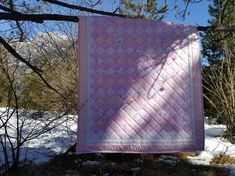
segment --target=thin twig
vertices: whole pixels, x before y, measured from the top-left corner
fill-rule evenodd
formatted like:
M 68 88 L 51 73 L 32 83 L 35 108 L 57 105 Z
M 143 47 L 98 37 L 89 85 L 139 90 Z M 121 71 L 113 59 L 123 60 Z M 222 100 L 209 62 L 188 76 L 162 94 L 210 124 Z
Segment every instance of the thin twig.
M 58 5 L 64 7 L 71 9 L 82 11 L 89 12 L 89 13 L 93 13 L 103 15 L 113 16 L 122 17 L 127 17 L 126 15 L 114 13 L 113 12 L 109 12 L 100 10 L 93 9 L 81 6 L 77 6 L 77 5 L 70 4 L 56 0 L 43 0 L 41 1 L 47 2 L 49 3 Z

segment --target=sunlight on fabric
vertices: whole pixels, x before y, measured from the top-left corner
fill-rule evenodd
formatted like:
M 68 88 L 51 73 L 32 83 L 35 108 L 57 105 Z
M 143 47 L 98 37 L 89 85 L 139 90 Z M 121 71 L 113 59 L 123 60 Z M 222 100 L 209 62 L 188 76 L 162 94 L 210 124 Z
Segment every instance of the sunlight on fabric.
M 112 152 L 147 153 L 186 151 L 197 150 L 203 149 L 203 118 L 202 99 L 199 56 L 200 51 L 195 27 L 153 21 L 140 19 L 127 19 L 104 17 L 82 17 L 81 21 L 84 26 L 80 30 L 80 76 L 80 105 L 86 103 L 84 107 L 79 113 L 77 153 L 104 152 Z

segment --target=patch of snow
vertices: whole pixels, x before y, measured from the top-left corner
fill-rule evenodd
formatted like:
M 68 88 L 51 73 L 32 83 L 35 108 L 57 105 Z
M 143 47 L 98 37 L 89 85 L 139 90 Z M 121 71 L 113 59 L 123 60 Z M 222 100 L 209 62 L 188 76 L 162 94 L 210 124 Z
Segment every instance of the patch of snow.
M 139 167 L 135 167 L 137 168 L 131 168 L 130 170 L 134 172 L 136 172 L 140 171 L 141 168 Z
M 158 158 L 164 159 L 177 160 L 178 162 L 179 158 L 175 156 L 166 155 L 162 155 Z
M 214 158 L 214 155 L 211 153 L 207 151 L 203 151 L 200 153 L 201 154 L 195 157 L 188 156 L 189 162 L 193 164 L 202 165 L 209 165 L 211 160 Z
M 207 136 L 214 137 L 218 137 L 222 135 L 226 130 L 226 126 L 224 125 L 211 125 L 205 124 L 205 133 Z
M 60 41 L 63 40 L 68 40 L 68 36 L 55 32 L 47 32 L 49 33 L 43 32 L 38 32 L 36 36 L 33 40 L 36 41 L 41 42 L 47 40 L 45 41 L 56 40 Z
M 77 159 L 73 162 L 75 162 L 75 164 L 79 164 L 83 162 L 82 161 L 81 159 Z
M 218 136 L 222 135 L 220 134 L 226 130 L 226 127 L 222 125 L 211 125 L 205 124 L 205 150 L 201 152 L 200 153 L 198 156 L 194 157 L 188 157 L 191 163 L 198 164 L 208 165 L 213 158 L 222 154 L 230 155 L 231 156 L 235 156 L 235 145 L 230 143 L 229 141 L 221 137 Z M 213 136 L 213 132 L 215 133 Z
M 168 164 L 172 166 L 175 166 L 177 163 L 179 159 L 177 159 L 179 158 L 175 156 L 161 155 L 158 159 L 158 161 Z
M 235 165 L 233 164 L 218 164 L 215 166 L 217 166 L 229 169 L 230 170 L 229 175 L 230 176 L 235 176 Z
M 143 160 L 139 159 L 135 159 L 134 162 L 139 163 L 143 163 Z
M 88 160 L 82 163 L 83 166 L 96 166 L 101 164 L 97 161 L 94 161 Z
M 174 166 L 178 163 L 176 161 L 172 160 L 159 159 L 159 161 L 170 165 L 173 166 Z
M 102 158 L 104 158 L 104 154 L 100 153 L 96 153 L 96 156 Z
M 235 176 L 235 165 L 233 164 L 234 165 L 230 164 L 223 164 L 222 166 L 226 168 L 230 169 L 230 174 L 229 172 L 230 176 Z
M 206 119 L 205 121 L 205 147 L 204 151 L 200 152 L 198 156 L 194 157 L 189 156 L 188 158 L 189 162 L 193 164 L 204 165 L 209 165 L 212 159 L 220 155 L 228 155 L 232 157 L 235 157 L 235 145 L 231 143 L 227 140 L 222 137 L 222 133 L 226 130 L 226 127 L 223 125 L 217 125 L 214 123 L 210 123 L 210 125 Z M 235 169 L 232 169 L 231 173 L 235 175 Z M 235 165 L 231 165 L 230 169 L 231 168 L 235 168 Z
M 27 160 L 37 164 L 47 162 L 55 155 L 66 151 L 70 146 L 76 142 L 76 130 L 77 126 L 75 120 L 78 117 L 70 115 L 61 118 L 55 122 L 59 124 L 55 126 L 55 128 L 41 135 L 36 138 L 25 143 L 22 148 L 20 155 L 20 160 L 27 158 Z M 21 117 L 24 122 L 23 136 L 27 135 L 35 126 L 39 127 L 44 123 L 38 120 L 34 120 Z M 16 118 L 14 114 L 9 120 L 8 124 L 11 124 L 11 128 L 8 129 L 8 133 L 14 137 L 16 128 L 15 126 L 16 122 Z M 0 117 L 4 120 L 7 113 L 6 108 L 0 108 Z M 0 145 L 0 165 L 4 164 L 3 163 L 3 155 L 2 148 Z M 0 135 L 5 135 L 5 132 L 3 128 L 0 128 Z M 10 108 L 9 110 L 10 114 L 12 111 Z M 55 124 L 51 124 L 52 126 Z M 0 124 L 1 127 L 1 121 Z

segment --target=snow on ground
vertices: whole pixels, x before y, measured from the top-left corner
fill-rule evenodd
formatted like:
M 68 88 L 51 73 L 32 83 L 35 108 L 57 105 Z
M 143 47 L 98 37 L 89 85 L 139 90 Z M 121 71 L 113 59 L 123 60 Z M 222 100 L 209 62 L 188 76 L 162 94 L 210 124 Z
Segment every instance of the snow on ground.
M 223 138 L 222 135 L 222 134 L 226 129 L 227 128 L 223 125 L 220 125 L 213 122 L 212 123 L 207 119 L 205 119 L 205 147 L 204 151 L 200 152 L 198 156 L 194 157 L 188 157 L 190 163 L 194 164 L 203 165 L 209 165 L 211 160 L 215 157 L 221 155 L 228 155 L 234 157 L 235 157 L 235 144 L 231 144 L 228 140 Z M 231 176 L 234 175 L 235 175 L 235 165 L 220 165 L 230 169 L 231 169 Z
M 129 169 L 134 173 L 136 173 L 140 171 L 142 169 L 140 167 L 137 167 Z
M 76 131 L 76 125 L 74 125 L 70 122 L 68 123 L 72 124 L 70 126 L 71 131 L 68 131 L 65 126 L 65 124 L 60 125 L 58 126 L 54 129 L 49 132 L 42 135 L 38 137 L 38 138 L 28 142 L 26 147 L 22 154 L 23 156 L 23 153 L 27 154 L 27 158 L 35 163 L 41 163 L 46 162 L 53 157 L 53 155 L 65 152 L 68 148 L 76 142 L 76 133 L 73 132 Z M 60 119 L 63 120 L 65 119 Z
M 207 120 L 205 120 L 205 147 L 204 151 L 200 152 L 200 153 L 198 156 L 194 157 L 188 157 L 190 162 L 194 164 L 196 164 L 209 165 L 210 161 L 215 157 L 221 155 L 227 155 L 235 157 L 235 145 L 230 143 L 229 141 L 221 137 L 222 134 L 226 129 L 225 125 L 209 124 Z
M 179 160 L 179 158 L 174 156 L 162 155 L 158 158 L 158 161 L 169 164 L 169 165 L 174 166 L 176 165 Z
M 82 165 L 87 166 L 93 166 L 100 165 L 100 163 L 101 162 L 88 160 L 84 162 L 83 161 Z
M 33 162 L 38 163 L 47 162 L 53 155 L 58 154 L 65 151 L 70 146 L 75 143 L 76 139 L 76 130 L 77 126 L 75 121 L 77 117 L 75 116 L 65 116 L 58 121 L 62 123 L 57 126 L 52 130 L 40 136 L 33 140 L 26 143 L 23 148 L 21 154 L 21 159 L 24 159 L 26 155 L 28 159 Z M 221 135 L 227 128 L 223 125 L 215 124 L 214 122 L 212 123 L 207 119 L 205 119 L 205 150 L 199 153 L 199 155 L 195 157 L 188 157 L 190 163 L 195 164 L 205 165 L 209 165 L 211 160 L 215 157 L 222 154 L 230 155 L 235 157 L 235 145 L 230 143 L 229 141 L 221 137 Z M 175 158 L 171 158 L 168 156 L 162 155 L 159 161 L 171 164 L 171 165 L 175 165 L 178 160 Z M 235 165 L 223 165 L 231 170 L 231 175 L 235 175 Z M 82 164 L 89 165 L 98 164 L 98 161 L 88 161 Z M 0 164 L 1 165 L 3 161 L 1 159 L 3 156 L 1 152 L 2 150 L 0 146 Z M 0 127 L 0 135 L 4 135 L 4 130 Z M 0 108 L 0 116 L 4 112 L 4 108 Z M 15 119 L 11 117 L 11 124 L 15 124 Z M 70 120 L 65 121 L 67 117 Z M 1 127 L 1 121 L 0 124 Z M 27 133 L 27 127 L 26 130 Z
M 223 167 L 230 169 L 230 174 L 229 172 L 230 176 L 235 176 L 235 165 L 233 164 L 224 164 L 220 166 Z
M 27 142 L 23 145 L 20 155 L 20 160 L 24 160 L 26 157 L 28 161 L 35 163 L 41 163 L 46 162 L 52 158 L 56 154 L 58 154 L 66 151 L 70 146 L 76 142 L 76 131 L 77 127 L 76 122 L 77 116 L 67 115 L 60 118 L 53 123 L 48 126 L 49 128 L 55 125 L 55 128 L 39 136 L 34 139 Z M 24 121 L 23 136 L 25 136 L 34 128 L 36 133 L 39 128 L 45 126 L 45 122 L 22 117 L 20 123 Z M 14 137 L 16 134 L 16 127 L 13 125 L 16 124 L 16 118 L 14 114 L 7 122 L 8 126 L 9 126 L 8 131 L 9 134 Z M 0 124 L 0 128 L 5 121 L 6 123 L 7 113 L 6 108 L 0 108 L 0 117 L 1 119 Z M 4 158 L 1 145 L 0 146 L 0 166 L 4 162 L 3 160 Z M 0 135 L 4 137 L 5 133 L 3 126 L 0 130 Z M 12 137 L 11 142 L 16 143 Z M 10 110 L 8 114 L 9 114 L 13 111 Z M 50 119 L 52 118 L 46 117 L 44 117 Z M 9 149 L 9 157 L 10 155 L 10 151 Z

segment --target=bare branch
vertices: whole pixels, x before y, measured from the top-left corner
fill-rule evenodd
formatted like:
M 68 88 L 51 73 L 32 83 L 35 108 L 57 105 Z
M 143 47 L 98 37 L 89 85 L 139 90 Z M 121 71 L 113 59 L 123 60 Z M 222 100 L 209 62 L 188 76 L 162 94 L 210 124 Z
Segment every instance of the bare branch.
M 182 15 L 183 19 L 184 20 L 185 20 L 186 12 L 187 12 L 190 1 L 191 0 L 188 0 L 186 4 L 185 8 L 183 12 L 183 17 Z
M 40 23 L 42 23 L 47 20 L 48 21 L 66 21 L 75 22 L 79 22 L 79 17 L 77 16 L 62 15 L 56 14 L 24 14 L 20 13 L 16 15 L 17 14 L 5 13 L 0 13 L 0 20 L 5 20 L 30 21 Z M 222 27 L 210 26 L 197 26 L 198 31 L 204 31 L 211 30 L 228 32 L 235 31 L 235 26 L 226 26 Z M 125 17 L 127 16 L 122 16 Z
M 22 14 L 19 12 L 14 11 L 12 12 L 12 10 L 11 9 L 4 6 L 0 5 L 0 9 L 7 12 L 13 13 L 15 13 Z
M 54 91 L 64 98 L 65 98 L 64 96 L 48 83 L 44 77 L 43 77 L 41 73 L 42 73 L 42 70 L 41 70 L 35 66 L 34 66 L 29 62 L 22 57 L 19 53 L 18 54 L 14 48 L 12 48 L 0 35 L 0 43 L 2 43 L 2 44 L 8 51 L 10 53 L 16 58 L 27 65 L 31 70 L 37 74 L 46 85 L 48 88 Z
M 41 72 L 43 71 L 38 68 L 34 66 L 18 54 L 14 48 L 12 48 L 0 35 L 0 43 L 2 43 L 2 44 L 8 51 L 9 52 L 19 60 L 25 64 L 31 69 L 35 72 Z
M 92 13 L 103 15 L 113 16 L 122 17 L 128 17 L 125 15 L 121 14 L 117 14 L 114 12 L 115 13 L 111 12 L 103 11 L 89 8 L 75 5 L 71 4 L 70 4 L 56 0 L 41 0 L 43 1 L 58 5 L 64 7 L 71 9 L 80 10 L 78 11 L 83 11 L 87 12 Z
M 198 31 L 206 31 L 211 30 L 225 32 L 235 32 L 235 26 L 222 26 L 218 27 L 214 26 L 197 26 Z
M 39 23 L 43 23 L 45 20 L 58 21 L 65 21 L 78 22 L 79 18 L 76 16 L 63 15 L 55 14 L 22 14 L 22 13 L 15 15 L 16 14 L 6 13 L 0 13 L 0 20 L 11 20 L 26 21 L 30 21 Z

